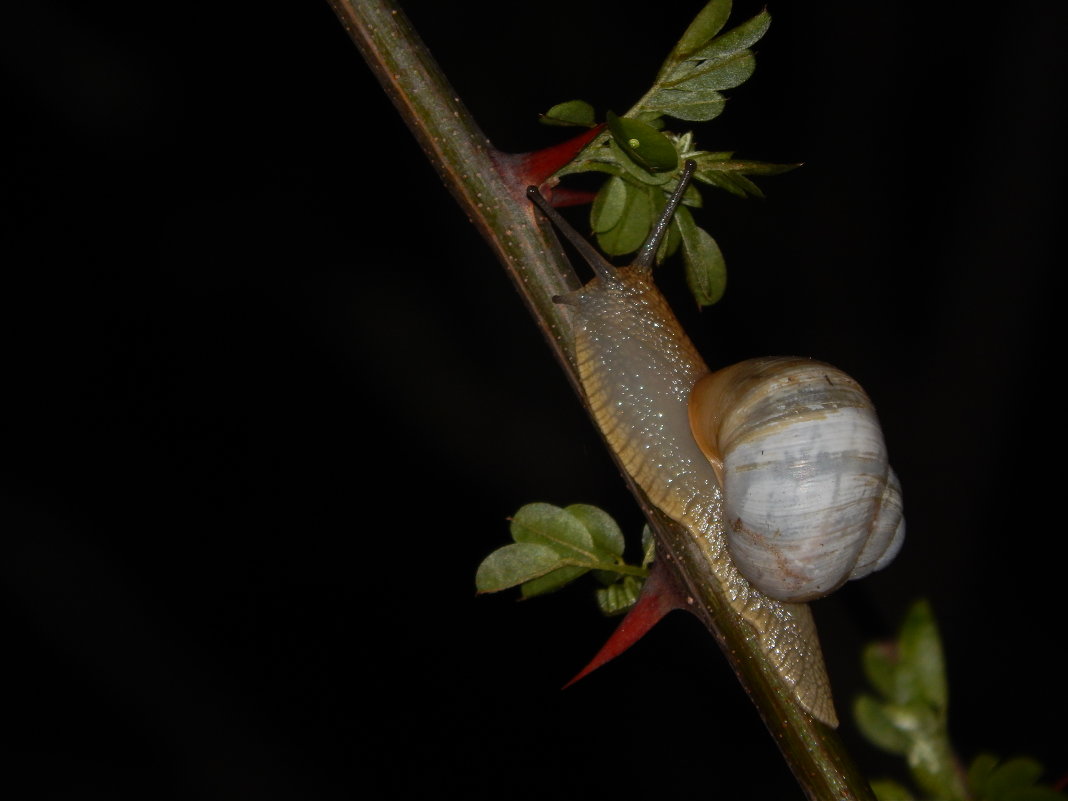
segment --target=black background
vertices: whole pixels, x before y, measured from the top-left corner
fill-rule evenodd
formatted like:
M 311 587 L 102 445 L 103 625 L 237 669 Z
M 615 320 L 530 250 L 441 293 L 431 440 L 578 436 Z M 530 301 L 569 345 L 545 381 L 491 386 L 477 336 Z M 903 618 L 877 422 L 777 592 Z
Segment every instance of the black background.
M 528 500 L 599 503 L 637 532 L 641 519 L 506 277 L 423 158 L 325 2 L 161 4 L 42 1 L 5 6 L 0 23 L 7 147 L 2 174 L 5 435 L 0 466 L 5 694 L 0 736 L 16 798 L 292 799 L 419 798 L 448 792 L 465 798 L 801 797 L 717 648 L 692 618 L 672 616 L 626 657 L 564 693 L 558 689 L 612 629 L 580 587 L 531 603 L 474 595 L 473 571 L 484 554 L 507 541 L 506 517 Z M 1068 772 L 1061 543 L 1062 452 L 1055 270 L 1061 263 L 1066 14 L 1061 3 L 1023 2 L 989 11 L 842 2 L 772 4 L 773 27 L 758 47 L 758 69 L 720 118 L 697 129 L 702 147 L 806 166 L 764 182 L 764 202 L 707 193 L 703 221 L 720 241 L 732 273 L 725 302 L 698 315 L 678 295 L 685 322 L 713 366 L 760 354 L 792 352 L 832 361 L 858 377 L 876 400 L 905 493 L 910 538 L 893 567 L 814 605 L 848 744 L 873 776 L 900 767 L 860 741 L 849 719 L 861 643 L 892 631 L 913 598 L 929 597 L 942 624 L 950 671 L 952 731 L 961 752 L 1032 753 L 1056 776 Z M 409 14 L 489 137 L 505 151 L 530 151 L 564 135 L 536 124 L 537 112 L 576 96 L 621 113 L 640 93 L 701 2 L 632 5 L 542 0 L 531 4 L 408 2 Z M 736 22 L 758 12 L 759 4 L 738 2 Z M 677 292 L 677 266 L 662 282 Z

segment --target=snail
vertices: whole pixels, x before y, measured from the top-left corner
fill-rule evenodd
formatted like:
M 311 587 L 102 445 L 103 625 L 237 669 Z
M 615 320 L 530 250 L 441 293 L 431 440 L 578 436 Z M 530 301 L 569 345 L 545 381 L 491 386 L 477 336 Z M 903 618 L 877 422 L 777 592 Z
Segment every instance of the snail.
M 577 371 L 594 417 L 620 462 L 653 503 L 692 534 L 729 604 L 750 624 L 770 664 L 809 714 L 834 727 L 837 722 L 814 622 L 805 601 L 831 592 L 846 581 L 885 567 L 901 547 L 904 530 L 899 482 L 887 463 L 885 446 L 870 400 L 855 381 L 831 366 L 801 358 L 754 359 L 711 373 L 653 282 L 650 267 L 696 165 L 689 159 L 669 201 L 631 266 L 617 268 L 606 261 L 544 199 L 536 187 L 528 187 L 527 196 L 553 222 L 592 266 L 597 276 L 579 290 L 554 298 L 574 311 Z

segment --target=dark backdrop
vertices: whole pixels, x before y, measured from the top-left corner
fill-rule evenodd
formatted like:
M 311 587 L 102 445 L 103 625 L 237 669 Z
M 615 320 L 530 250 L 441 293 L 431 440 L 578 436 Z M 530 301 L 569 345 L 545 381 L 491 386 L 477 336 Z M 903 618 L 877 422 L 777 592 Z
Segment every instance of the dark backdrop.
M 799 797 L 798 791 L 714 644 L 690 617 L 670 618 L 627 656 L 564 694 L 558 689 L 613 628 L 578 587 L 533 603 L 474 595 L 473 572 L 482 556 L 507 540 L 506 517 L 527 500 L 600 503 L 636 532 L 640 517 L 506 277 L 414 145 L 325 2 L 173 4 L 39 0 L 0 11 L 4 97 L 2 318 L 5 425 L 0 471 L 5 694 L 0 735 L 22 798 L 292 799 L 417 798 L 449 792 L 465 798 Z M 814 605 L 848 742 L 872 775 L 898 768 L 859 740 L 848 716 L 862 642 L 890 633 L 913 598 L 929 597 L 943 626 L 951 681 L 953 733 L 962 752 L 1032 753 L 1059 775 L 1068 769 L 1064 697 L 1061 425 L 1055 272 L 1061 249 L 1065 68 L 1063 4 L 1023 1 L 989 13 L 948 4 L 772 3 L 773 27 L 758 47 L 759 68 L 719 119 L 698 129 L 700 144 L 770 161 L 805 161 L 803 169 L 764 181 L 765 202 L 707 194 L 705 221 L 723 246 L 732 275 L 724 303 L 698 316 L 680 299 L 685 322 L 712 364 L 783 351 L 828 359 L 857 376 L 876 399 L 905 492 L 910 538 L 892 568 Z M 620 112 L 637 97 L 701 2 L 625 5 L 557 0 L 511 4 L 410 2 L 407 10 L 488 135 L 504 150 L 533 150 L 562 136 L 535 123 L 537 113 L 574 96 Z M 759 3 L 738 2 L 736 21 L 757 13 Z

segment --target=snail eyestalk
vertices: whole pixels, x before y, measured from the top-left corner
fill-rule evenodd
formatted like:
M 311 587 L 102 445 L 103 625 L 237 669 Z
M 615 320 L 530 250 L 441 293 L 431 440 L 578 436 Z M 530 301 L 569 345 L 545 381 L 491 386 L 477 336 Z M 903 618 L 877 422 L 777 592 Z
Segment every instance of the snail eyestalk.
M 631 266 L 643 270 L 651 269 L 658 249 L 665 235 L 677 208 L 681 201 L 684 194 L 690 183 L 697 164 L 693 159 L 687 159 L 675 190 Z
M 599 278 L 609 284 L 617 284 L 620 280 L 615 268 L 602 257 L 585 238 L 581 235 L 561 216 L 541 194 L 537 187 L 532 185 L 527 187 L 526 193 L 528 197 L 538 208 L 560 231 L 579 252 L 596 273 Z

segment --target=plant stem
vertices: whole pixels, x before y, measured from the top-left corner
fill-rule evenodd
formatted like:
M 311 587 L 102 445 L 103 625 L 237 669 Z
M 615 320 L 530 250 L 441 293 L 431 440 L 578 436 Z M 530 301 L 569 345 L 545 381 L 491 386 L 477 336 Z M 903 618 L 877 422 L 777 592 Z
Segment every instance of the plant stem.
M 510 158 L 494 149 L 457 96 L 402 11 L 388 0 L 330 0 L 332 7 L 445 184 L 509 272 L 559 360 L 570 365 L 570 320 L 552 297 L 579 288 L 578 279 L 554 237 L 544 235 L 537 224 L 532 206 L 525 198 L 525 186 L 517 185 L 509 173 Z M 567 368 L 568 378 L 578 387 L 575 370 Z
M 514 281 L 580 398 L 585 402 L 576 371 L 569 316 L 551 298 L 578 287 L 578 280 L 554 237 L 539 225 L 516 172 L 517 158 L 495 150 L 456 95 L 403 13 L 389 0 L 330 0 L 332 7 L 450 191 L 496 253 Z M 694 599 L 693 610 L 717 639 L 807 796 L 814 801 L 873 800 L 870 787 L 849 759 L 836 733 L 804 712 L 759 652 L 747 623 L 733 613 L 718 588 L 703 577 L 704 558 L 686 532 L 652 506 L 632 481 L 630 486 L 656 533 L 659 557 L 673 564 L 681 584 Z
M 592 570 L 598 570 L 608 572 L 612 572 L 621 575 L 640 577 L 645 578 L 650 574 L 647 568 L 625 564 L 611 564 L 607 563 L 603 564 L 597 563 L 592 564 L 586 563 L 572 563 L 577 566 L 582 567 L 587 567 Z

